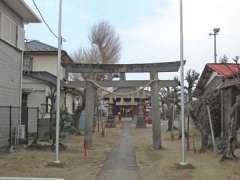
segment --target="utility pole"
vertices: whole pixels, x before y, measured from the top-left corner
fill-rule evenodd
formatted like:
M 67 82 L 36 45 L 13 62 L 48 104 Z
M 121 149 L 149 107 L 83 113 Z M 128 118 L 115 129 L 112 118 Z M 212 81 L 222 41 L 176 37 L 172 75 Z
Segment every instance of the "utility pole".
M 61 65 L 61 61 L 62 43 L 62 0 L 60 0 L 59 3 L 59 14 L 58 31 L 58 52 L 57 69 L 57 89 L 56 106 L 56 140 L 55 144 L 56 158 L 55 163 L 60 163 L 59 156 L 59 134 L 60 110 L 60 84 L 61 70 L 60 72 Z
M 217 44 L 216 40 L 217 42 L 216 37 L 220 31 L 220 28 L 214 28 L 213 31 L 213 33 L 209 33 L 209 36 L 214 36 L 214 63 L 217 63 Z
M 181 115 L 182 133 L 182 159 L 180 163 L 180 165 L 184 166 L 187 165 L 186 158 L 186 154 L 185 156 L 186 151 L 185 146 L 185 125 L 184 104 L 184 70 L 184 42 L 183 25 L 183 0 L 180 0 L 180 53 L 181 71 Z

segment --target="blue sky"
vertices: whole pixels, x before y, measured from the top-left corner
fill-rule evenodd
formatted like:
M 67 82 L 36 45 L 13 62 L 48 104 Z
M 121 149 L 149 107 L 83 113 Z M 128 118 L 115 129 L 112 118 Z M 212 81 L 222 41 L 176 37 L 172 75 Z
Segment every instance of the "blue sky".
M 169 61 L 174 61 L 179 59 L 179 0 L 97 0 L 63 0 L 63 36 L 68 40 L 63 46 L 70 54 L 80 47 L 85 47 L 89 46 L 88 37 L 88 33 L 92 25 L 104 20 L 112 24 L 120 36 L 122 44 L 122 57 L 120 63 L 145 63 Z M 185 57 L 187 61 L 186 69 L 191 68 L 201 72 L 205 64 L 213 61 L 213 40 L 208 35 L 214 27 L 221 27 L 221 31 L 218 37 L 218 55 L 222 56 L 225 54 L 230 57 L 234 57 L 240 54 L 240 33 L 240 26 L 238 22 L 240 14 L 239 8 L 240 4 L 239 0 L 184 0 L 184 25 L 185 47 Z M 51 27 L 57 32 L 58 0 L 35 0 Z M 52 45 L 57 45 L 57 40 L 51 35 L 43 24 L 30 24 L 26 28 L 27 39 L 36 39 Z M 162 74 L 159 78 L 167 79 L 173 76 Z M 31 0 L 24 0 L 34 9 Z

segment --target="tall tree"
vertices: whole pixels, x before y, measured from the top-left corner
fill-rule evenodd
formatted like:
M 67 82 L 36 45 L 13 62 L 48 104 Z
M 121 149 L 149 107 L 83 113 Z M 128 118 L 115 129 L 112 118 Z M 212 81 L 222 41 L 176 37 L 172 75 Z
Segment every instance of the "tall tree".
M 120 39 L 118 35 L 114 29 L 113 26 L 108 23 L 104 21 L 97 24 L 92 27 L 89 36 L 89 40 L 91 45 L 90 48 L 81 48 L 73 54 L 73 57 L 76 62 L 88 64 L 112 64 L 116 63 L 120 60 L 121 50 L 121 46 Z M 86 79 L 90 78 L 94 80 L 102 80 L 106 78 L 112 78 L 111 74 L 93 74 L 89 73 L 91 74 L 80 74 L 81 78 Z M 82 107 L 78 107 L 78 113 L 84 109 L 85 107 L 86 95 L 84 90 L 81 96 L 82 96 L 83 102 Z M 74 75 L 74 79 L 79 79 L 79 75 Z M 100 92 L 98 91 L 98 93 L 102 93 Z
M 224 104 L 226 106 L 230 106 L 229 111 L 227 112 L 225 111 L 224 113 L 228 114 L 224 120 L 225 120 L 225 125 L 224 140 L 226 145 L 226 149 L 224 151 L 222 158 L 222 160 L 229 159 L 233 160 L 237 158 L 234 152 L 236 148 L 237 147 L 233 144 L 237 142 L 237 131 L 239 128 L 239 115 L 240 101 L 240 97 L 239 93 L 232 93 L 232 92 L 234 88 L 238 91 L 240 90 L 240 84 L 239 86 L 240 77 L 240 73 L 239 56 L 236 56 L 236 57 L 232 59 L 236 65 L 238 71 L 234 72 L 232 70 L 233 74 L 233 80 L 231 81 L 234 81 L 235 87 L 231 87 L 227 88 L 224 89 L 224 95 L 223 95 L 225 99 Z M 233 96 L 235 100 L 233 102 Z M 226 67 L 228 67 L 229 68 L 227 64 Z
M 162 116 L 165 120 L 165 116 L 168 120 L 168 131 L 172 132 L 174 119 L 175 119 L 175 115 L 176 109 L 178 109 L 180 107 L 179 102 L 179 97 L 178 99 L 179 92 L 178 94 L 179 90 L 180 83 L 177 76 L 176 78 L 175 76 L 174 81 L 176 82 L 177 86 L 175 87 L 170 88 L 170 87 L 161 89 L 159 94 L 161 99 L 162 107 Z M 164 107 L 166 106 L 167 108 Z
M 228 63 L 229 62 L 229 58 L 225 55 L 222 57 L 220 57 L 219 62 L 219 63 L 224 64 Z
M 94 49 L 96 47 L 99 53 L 99 56 L 98 61 L 101 61 L 98 63 L 107 64 L 116 63 L 119 61 L 120 57 L 121 46 L 119 37 L 116 33 L 113 27 L 108 23 L 103 21 L 96 25 L 92 27 L 91 33 L 89 37 L 89 39 Z
M 187 125 L 187 149 L 190 150 L 190 143 L 189 139 L 190 133 L 189 135 L 190 127 L 189 129 L 190 123 L 190 118 L 189 111 L 189 107 L 192 102 L 193 94 L 194 89 L 199 78 L 200 74 L 194 70 L 191 69 L 187 71 L 187 75 L 186 75 L 185 79 L 187 83 L 187 86 L 185 88 L 187 91 L 187 96 L 188 108 Z
M 184 88 L 187 90 L 188 98 L 188 102 L 192 102 L 193 94 L 193 92 L 199 78 L 200 74 L 194 70 L 190 69 L 190 71 L 189 69 L 185 78 L 186 82 L 187 82 L 187 86 Z

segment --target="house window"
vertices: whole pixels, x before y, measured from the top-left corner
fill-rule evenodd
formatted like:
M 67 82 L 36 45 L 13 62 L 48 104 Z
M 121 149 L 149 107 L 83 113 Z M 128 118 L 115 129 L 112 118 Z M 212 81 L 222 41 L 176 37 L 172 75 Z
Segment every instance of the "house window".
M 23 71 L 26 72 L 32 71 L 33 67 L 33 57 L 31 56 L 26 56 L 24 57 L 23 66 Z
M 24 40 L 25 34 L 24 29 L 22 26 L 18 25 L 10 18 L 6 15 L 1 12 L 0 13 L 0 35 L 1 39 L 2 39 L 15 47 L 20 48 L 18 49 L 24 50 Z
M 17 26 L 15 22 L 13 21 L 7 16 L 3 14 L 2 14 L 1 19 L 2 21 L 1 25 L 2 29 L 1 30 L 2 34 L 1 34 L 2 39 L 14 46 L 17 46 Z

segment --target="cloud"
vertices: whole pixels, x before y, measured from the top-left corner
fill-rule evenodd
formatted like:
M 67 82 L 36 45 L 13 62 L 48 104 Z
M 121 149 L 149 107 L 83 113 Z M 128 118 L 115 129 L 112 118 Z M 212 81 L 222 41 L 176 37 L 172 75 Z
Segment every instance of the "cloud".
M 113 7 L 109 13 L 105 7 L 97 6 L 95 1 L 74 0 L 70 3 L 65 3 L 64 10 L 64 23 L 63 34 L 68 40 L 65 46 L 69 51 L 75 50 L 80 45 L 89 43 L 87 38 L 90 25 L 100 19 L 111 19 L 111 23 L 117 26 L 117 30 L 120 34 L 123 50 L 121 63 L 145 63 L 179 60 L 179 0 L 150 0 L 146 2 L 146 7 L 142 0 L 138 2 L 138 7 L 130 7 L 136 4 L 137 0 L 132 0 L 130 4 L 125 0 L 121 4 L 128 5 L 129 14 L 123 11 L 125 10 L 120 11 L 123 16 Z M 239 9 L 240 5 L 240 0 L 183 0 L 184 6 L 184 30 L 185 58 L 187 61 L 186 69 L 192 68 L 201 71 L 206 63 L 213 62 L 213 39 L 208 35 L 214 27 L 220 27 L 221 31 L 219 35 L 217 44 L 219 57 L 225 54 L 230 57 L 240 55 L 239 49 L 240 45 L 240 25 L 238 22 L 240 15 Z M 46 0 L 38 0 L 37 2 L 52 28 L 56 31 L 57 25 L 57 8 L 54 8 L 59 1 L 53 0 L 50 2 Z M 28 38 L 41 38 L 41 40 L 53 45 L 57 42 L 46 29 L 43 24 L 35 25 L 36 24 L 27 26 Z M 99 8 L 108 12 L 102 15 L 99 11 Z M 26 0 L 28 4 L 32 5 L 31 0 Z M 163 76 L 167 78 L 171 76 L 164 74 Z M 121 22 L 123 18 L 125 23 Z
M 185 57 L 187 60 L 187 69 L 192 68 L 201 71 L 206 63 L 213 62 L 213 39 L 208 35 L 214 27 L 220 27 L 221 31 L 218 37 L 218 48 L 219 56 L 225 54 L 228 56 L 233 57 L 240 54 L 239 50 L 240 44 L 240 25 L 238 22 L 240 15 L 239 6 L 240 8 L 240 0 L 183 0 L 184 4 L 184 31 L 185 53 Z M 174 60 L 179 59 L 179 1 L 175 0 L 169 0 L 168 6 L 161 8 L 160 4 L 155 10 L 155 14 L 153 16 L 143 17 L 139 18 L 137 25 L 126 28 L 119 28 L 119 29 L 123 43 L 123 62 L 131 61 L 140 62 L 160 62 L 166 60 Z

